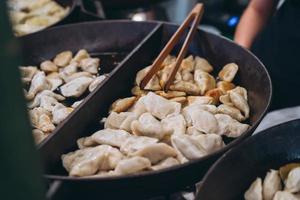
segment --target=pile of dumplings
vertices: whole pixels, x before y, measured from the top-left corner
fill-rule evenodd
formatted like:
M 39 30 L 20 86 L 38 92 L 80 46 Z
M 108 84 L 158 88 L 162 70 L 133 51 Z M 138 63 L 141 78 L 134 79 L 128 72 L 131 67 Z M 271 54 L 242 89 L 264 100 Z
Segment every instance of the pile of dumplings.
M 33 66 L 21 66 L 20 68 L 22 80 L 25 88 L 24 90 L 25 96 L 28 102 L 27 106 L 29 110 L 30 117 L 33 128 L 33 133 L 36 143 L 39 143 L 47 137 L 55 128 L 62 121 L 82 102 L 84 95 L 88 92 L 92 92 L 107 76 L 98 74 L 100 63 L 100 59 L 91 57 L 86 50 L 82 49 L 73 57 L 72 51 L 65 51 L 60 53 L 52 60 L 47 60 L 41 63 L 39 67 Z M 68 100 L 76 100 L 71 106 Z
M 210 74 L 214 69 L 204 58 L 190 56 L 184 59 L 169 92 L 161 91 L 174 65 L 176 58 L 169 55 L 164 61 L 159 72 L 155 75 L 142 91 L 139 85 L 151 66 L 147 67 L 137 73 L 134 87 L 132 91 L 133 96 L 116 100 L 112 105 L 108 117 L 101 120 L 104 125 L 104 129 L 98 131 L 90 136 L 78 139 L 77 143 L 79 150 L 62 155 L 63 166 L 68 172 L 70 176 L 80 177 L 89 176 L 110 176 L 123 175 L 161 169 L 181 164 L 210 154 L 224 147 L 223 137 L 237 138 L 249 128 L 249 124 L 241 123 L 249 117 L 250 110 L 248 103 L 247 89 L 234 85 L 233 81 L 238 71 L 238 66 L 233 63 L 225 65 L 216 79 Z
M 55 1 L 53 0 L 9 0 L 8 5 L 10 9 L 9 13 L 13 26 L 14 31 L 17 36 L 20 36 L 38 31 L 43 29 L 59 21 L 69 13 L 69 7 L 64 8 Z
M 264 179 L 258 177 L 251 185 L 244 195 L 245 200 L 300 200 L 300 163 L 291 163 L 280 168 L 279 171 L 271 169 L 266 175 Z

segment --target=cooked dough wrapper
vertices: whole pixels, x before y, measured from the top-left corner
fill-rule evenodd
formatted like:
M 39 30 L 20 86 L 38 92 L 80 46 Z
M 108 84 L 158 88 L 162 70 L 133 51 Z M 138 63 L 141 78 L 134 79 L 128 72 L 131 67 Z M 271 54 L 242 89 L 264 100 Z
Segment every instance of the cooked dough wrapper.
M 46 133 L 52 132 L 55 128 L 51 120 L 51 113 L 46 110 L 42 108 L 34 108 L 34 109 L 29 111 L 29 114 L 32 125 L 36 128 Z
M 244 196 L 245 200 L 263 200 L 262 189 L 262 182 L 261 178 L 257 178 L 251 185 L 249 189 L 245 192 Z
M 191 106 L 189 106 L 183 109 L 183 114 L 185 118 L 188 125 L 188 126 L 192 125 L 200 131 L 206 133 L 217 133 L 218 129 L 218 123 L 215 117 L 211 112 L 205 110 L 204 111 L 205 107 L 209 109 L 208 105 L 199 105 L 195 104 Z
M 221 81 L 217 82 L 217 88 L 219 89 L 225 94 L 226 92 L 235 88 L 235 85 L 233 83 L 225 81 Z
M 219 73 L 218 75 L 221 80 L 223 81 L 232 82 L 236 75 L 238 71 L 238 65 L 234 63 L 228 63 L 230 64 L 225 65 Z
M 168 157 L 170 158 L 165 158 L 167 159 L 163 160 L 150 168 L 153 170 L 158 170 L 163 169 L 174 166 L 180 164 L 178 160 L 172 157 Z
M 132 131 L 135 135 L 153 137 L 158 139 L 162 139 L 165 135 L 167 135 L 171 134 L 172 130 L 168 129 L 162 125 L 163 124 L 159 121 L 149 113 L 145 113 L 141 115 L 138 120 L 133 121 L 131 124 L 131 129 Z
M 88 136 L 90 137 L 83 137 L 78 139 L 77 141 L 77 145 L 79 149 L 83 149 L 87 147 L 92 147 L 100 145 L 95 141 L 93 140 L 92 136 Z
M 71 60 L 73 55 L 71 51 L 65 51 L 63 52 L 62 52 L 57 55 L 56 56 L 53 61 L 55 65 L 56 64 L 59 67 L 66 67 L 68 64 L 69 66 L 69 64 Z
M 28 99 L 26 100 L 32 100 L 38 92 L 45 90 L 47 90 L 51 88 L 51 86 L 47 80 L 44 72 L 39 71 L 34 75 L 26 98 Z
M 220 135 L 225 135 L 229 137 L 235 138 L 240 136 L 242 134 L 247 130 L 248 130 L 250 126 L 247 124 L 243 124 L 232 118 L 228 115 L 224 114 L 216 114 L 215 116 L 218 122 L 219 128 L 217 133 Z
M 66 97 L 78 97 L 82 95 L 87 89 L 89 85 L 93 80 L 92 78 L 86 77 L 79 77 L 67 83 L 60 87 L 62 95 Z
M 191 126 L 187 128 L 186 134 L 189 135 L 196 136 L 205 134 L 205 133 L 200 131 L 196 128 L 193 126 Z
M 145 96 L 143 96 L 139 98 L 135 103 L 128 111 L 129 112 L 135 113 L 138 117 L 139 116 L 144 113 L 148 111 L 147 110 L 144 104 L 144 102 Z
M 117 112 L 117 113 L 121 112 L 125 112 L 126 111 L 133 106 L 137 99 L 137 97 L 133 96 L 134 97 L 129 97 L 121 99 L 116 100 L 112 105 L 111 107 L 111 111 L 113 112 Z
M 89 91 L 91 92 L 95 90 L 99 84 L 103 82 L 107 77 L 107 75 L 101 75 L 97 77 L 93 80 L 93 81 L 89 86 Z
M 71 75 L 76 73 L 77 71 L 78 66 L 77 63 L 74 62 L 65 67 L 59 70 L 59 74 L 62 79 L 66 82 L 68 82 L 69 79 L 68 79 Z
M 42 70 L 47 73 L 56 72 L 58 72 L 58 68 L 52 61 L 48 60 L 43 62 L 40 64 L 41 71 Z
M 237 120 L 240 121 L 240 122 L 245 120 L 245 117 L 241 114 L 240 110 L 232 106 L 226 105 L 227 104 L 222 104 L 218 106 L 218 113 L 224 114 L 228 115 Z
M 270 170 L 267 174 L 263 182 L 263 199 L 266 200 L 272 200 L 276 192 L 281 190 L 282 189 L 280 176 L 279 175 L 278 171 L 274 170 Z
M 299 200 L 300 198 L 299 194 L 297 195 L 295 195 L 289 192 L 285 191 L 277 191 L 273 199 L 274 200 Z
M 133 87 L 131 91 L 132 95 L 138 96 L 142 96 L 147 94 L 148 92 L 144 90 L 140 90 L 142 89 L 138 86 L 134 86 L 136 87 Z
M 72 60 L 71 62 L 75 62 L 79 64 L 82 60 L 90 57 L 89 53 L 86 51 L 88 50 L 82 49 L 80 50 L 79 50 Z
M 59 86 L 63 84 L 64 82 L 60 76 L 57 72 L 53 72 L 49 74 L 46 77 L 48 82 L 50 83 L 51 87 L 51 91 L 52 91 L 56 90 Z
M 187 135 L 172 135 L 171 138 L 172 146 L 182 153 L 182 155 L 186 158 L 190 160 L 196 159 L 204 156 L 207 154 L 204 148 L 194 139 L 191 136 Z
M 100 64 L 100 59 L 98 58 L 85 58 L 80 61 L 80 66 L 83 71 L 93 74 L 97 74 L 98 73 L 98 69 Z
M 187 58 L 183 59 L 180 67 L 182 70 L 191 72 L 194 71 L 195 65 L 194 59 L 192 55 L 188 56 Z
M 119 162 L 115 169 L 115 172 L 120 175 L 132 174 L 134 173 L 141 172 L 141 171 L 149 169 L 151 167 L 151 163 L 147 158 L 139 157 L 131 157 L 133 158 L 124 159 Z
M 233 103 L 235 107 L 242 111 L 244 115 L 245 120 L 246 119 L 248 118 L 250 113 L 250 109 L 247 101 L 243 96 L 236 92 L 230 91 L 229 90 L 229 95 L 232 103 Z
M 204 104 L 202 105 L 208 104 L 212 104 L 214 103 L 214 99 L 212 97 L 206 96 L 189 96 L 187 97 L 188 103 L 188 105 L 197 104 Z
M 53 108 L 58 102 L 58 101 L 62 101 L 66 99 L 64 97 L 49 90 L 45 90 L 36 95 L 36 96 L 33 101 L 28 104 L 28 108 L 32 108 L 40 106 L 41 107 L 51 112 L 52 112 Z
M 120 113 L 112 112 L 108 117 L 105 122 L 104 126 L 105 128 L 120 129 L 127 130 L 125 131 L 131 132 L 131 123 L 135 120 L 137 120 L 139 116 L 136 114 L 132 112 L 124 112 Z
M 189 82 L 185 81 L 180 81 L 178 82 L 177 82 L 171 85 L 170 88 L 171 90 L 180 91 L 184 92 L 190 95 L 199 95 L 201 94 L 201 90 L 199 86 L 194 83 Z
M 200 94 L 203 95 L 208 91 L 215 88 L 216 86 L 216 82 L 213 76 L 208 73 L 198 69 L 199 70 L 195 70 L 194 77 L 194 79 L 196 83 L 200 89 Z
M 158 142 L 158 139 L 144 136 L 138 136 L 132 135 L 132 136 L 123 141 L 122 145 L 121 143 L 120 151 L 125 154 L 130 155 L 137 151 L 146 147 L 146 146 L 154 144 Z
M 212 97 L 213 99 L 213 104 L 218 104 L 219 102 L 220 95 L 221 97 L 224 93 L 218 88 L 214 88 L 216 89 L 212 89 L 206 92 L 205 95 L 205 96 Z
M 186 93 L 181 91 L 166 91 L 168 92 L 162 91 L 156 91 L 155 93 L 160 96 L 161 96 L 167 99 L 171 99 L 177 97 L 185 97 L 186 95 Z
M 32 132 L 36 145 L 37 144 L 41 143 L 48 135 L 41 131 L 42 130 L 37 129 L 33 129 Z
M 159 79 L 158 78 L 156 75 L 154 75 L 145 87 L 145 90 L 160 90 L 162 89 L 159 83 Z M 137 73 L 136 78 L 136 85 L 139 86 L 141 82 L 146 75 L 147 73 L 151 68 L 151 66 L 147 66 L 149 67 L 144 68 Z
M 52 122 L 57 125 L 58 124 L 64 120 L 73 110 L 73 108 L 69 107 L 65 107 L 65 106 L 59 103 L 60 104 L 56 104 L 53 109 L 52 113 L 53 117 Z
M 21 74 L 22 82 L 26 83 L 26 84 L 30 83 L 34 76 L 38 71 L 37 67 L 33 66 L 21 66 L 19 67 Z
M 164 127 L 169 130 L 172 130 L 172 134 L 185 134 L 186 128 L 186 122 L 183 116 L 184 115 L 179 114 L 177 115 L 175 115 L 169 116 L 162 120 L 161 122 Z
M 162 67 L 170 65 L 175 63 L 176 61 L 176 57 L 174 56 L 168 55 L 164 60 L 162 64 Z
M 103 144 L 110 145 L 116 147 L 121 147 L 121 146 L 127 139 L 131 137 L 131 134 L 123 130 L 121 130 L 107 129 L 109 128 L 105 129 L 95 132 L 91 137 L 92 140 L 99 144 Z
M 73 108 L 75 108 L 79 106 L 83 101 L 83 98 L 82 100 L 74 102 L 71 106 Z
M 176 97 L 168 100 L 171 100 L 169 101 L 180 103 L 181 105 L 185 105 L 187 101 L 187 98 L 185 97 Z
M 247 90 L 245 88 L 239 86 L 235 87 L 235 88 L 231 90 L 231 92 L 235 92 L 243 96 L 245 100 L 246 99 L 248 102 L 248 97 Z
M 292 193 L 296 193 L 300 191 L 300 167 L 297 167 L 293 169 L 289 172 L 287 179 L 285 181 L 285 191 L 291 192 Z
M 146 96 L 138 100 L 138 101 L 142 101 L 147 111 L 153 115 L 154 116 L 160 119 L 163 119 L 169 115 L 172 115 L 179 114 L 181 109 L 181 104 L 176 102 L 172 102 L 160 96 L 155 94 L 156 93 L 149 92 Z
M 225 94 L 225 95 L 220 96 L 219 101 L 224 104 L 228 106 L 229 106 L 233 107 L 234 105 L 231 101 L 229 94 Z
M 198 70 L 199 69 L 205 72 L 209 73 L 213 71 L 213 68 L 211 64 L 205 59 L 198 56 L 196 56 L 195 59 L 195 70 Z
M 64 78 L 65 82 L 67 83 L 71 81 L 80 77 L 87 77 L 94 78 L 93 75 L 92 76 L 89 72 L 85 72 L 83 71 L 81 72 L 76 72 L 72 74 L 71 75 Z
M 132 156 L 139 156 L 144 157 L 149 159 L 152 164 L 155 164 L 162 160 L 163 160 L 169 157 L 176 157 L 177 155 L 176 151 L 170 146 L 166 144 L 162 143 L 154 143 L 156 144 L 152 144 L 148 145 L 132 154 Z
M 182 80 L 186 82 L 194 82 L 194 77 L 192 73 L 188 71 L 184 70 L 183 70 L 181 74 L 181 76 L 182 78 L 178 80 L 181 80 Z M 179 79 L 175 79 L 177 80 Z
M 223 141 L 221 136 L 216 134 L 199 134 L 197 135 L 192 135 L 193 138 L 204 148 L 207 153 L 212 153 L 224 147 L 225 145 Z

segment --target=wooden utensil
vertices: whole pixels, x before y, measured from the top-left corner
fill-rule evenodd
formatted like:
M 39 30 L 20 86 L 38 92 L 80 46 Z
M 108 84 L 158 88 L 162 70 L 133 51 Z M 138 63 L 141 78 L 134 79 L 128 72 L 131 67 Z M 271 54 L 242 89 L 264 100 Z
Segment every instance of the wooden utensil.
M 156 59 L 155 60 L 151 68 L 144 78 L 143 78 L 140 85 L 141 89 L 144 89 L 145 87 L 154 75 L 161 69 L 161 65 L 166 57 L 168 56 L 174 47 L 178 42 L 179 41 L 181 36 L 185 33 L 185 31 L 189 26 L 193 19 L 192 27 L 191 25 L 191 27 L 176 60 L 174 68 L 167 81 L 163 88 L 166 92 L 167 91 L 172 83 L 184 57 L 185 57 L 188 47 L 195 33 L 199 23 L 203 15 L 204 11 L 204 7 L 202 3 L 198 3 L 189 14 L 188 16 L 172 37 Z

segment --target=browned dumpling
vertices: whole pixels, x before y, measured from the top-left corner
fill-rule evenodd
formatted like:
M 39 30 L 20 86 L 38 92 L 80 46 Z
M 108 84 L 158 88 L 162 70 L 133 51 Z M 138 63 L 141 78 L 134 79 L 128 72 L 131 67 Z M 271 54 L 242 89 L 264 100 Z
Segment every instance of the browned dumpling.
M 56 56 L 53 61 L 55 65 L 56 64 L 59 67 L 63 67 L 67 66 L 70 62 L 72 58 L 73 55 L 71 51 L 66 51 L 62 52 L 57 55 Z
M 194 79 L 196 83 L 200 89 L 200 94 L 203 95 L 208 91 L 215 88 L 216 84 L 216 82 L 213 76 L 212 76 L 208 73 L 198 69 L 199 70 L 195 70 L 194 77 Z
M 111 111 L 116 112 L 123 112 L 127 111 L 130 107 L 132 107 L 135 102 L 136 102 L 137 98 L 133 96 L 134 97 L 130 97 L 116 100 L 112 105 L 111 107 Z
M 223 81 L 232 82 L 236 75 L 238 71 L 238 65 L 234 63 L 230 63 L 226 65 L 225 65 L 221 71 L 219 73 L 219 78 Z

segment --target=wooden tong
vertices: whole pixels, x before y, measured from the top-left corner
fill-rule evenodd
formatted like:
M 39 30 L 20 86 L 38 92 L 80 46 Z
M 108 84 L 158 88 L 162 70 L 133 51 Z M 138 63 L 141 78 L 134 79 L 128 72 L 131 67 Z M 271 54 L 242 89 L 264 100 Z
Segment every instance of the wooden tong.
M 193 20 L 192 26 L 191 27 L 176 60 L 174 68 L 167 81 L 165 85 L 164 86 L 164 91 L 168 91 L 169 88 L 171 84 L 172 84 L 176 74 L 179 69 L 180 65 L 186 54 L 189 45 L 195 33 L 199 23 L 203 15 L 204 11 L 204 7 L 202 3 L 198 3 L 189 14 L 188 16 L 182 24 L 174 34 L 162 51 L 161 51 L 159 55 L 155 60 L 151 68 L 141 82 L 140 87 L 142 89 L 146 88 L 145 87 L 154 75 L 159 71 L 162 64 L 165 59 L 170 53 L 174 47 L 178 42 L 179 41 L 181 36 L 185 33 L 185 31 L 189 26 Z

